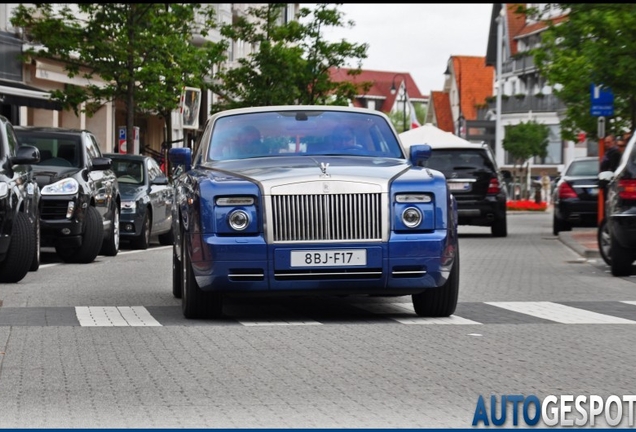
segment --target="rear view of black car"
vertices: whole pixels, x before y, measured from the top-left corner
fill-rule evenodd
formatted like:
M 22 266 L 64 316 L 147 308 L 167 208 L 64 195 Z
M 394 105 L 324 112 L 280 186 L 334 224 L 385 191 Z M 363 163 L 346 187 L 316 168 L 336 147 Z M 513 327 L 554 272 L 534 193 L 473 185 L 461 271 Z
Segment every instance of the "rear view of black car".
M 621 162 L 615 172 L 608 171 L 599 173 L 601 187 L 607 185 L 604 217 L 606 231 L 609 235 L 609 248 L 608 252 L 611 272 L 614 276 L 628 276 L 632 274 L 632 265 L 636 258 L 636 162 L 635 135 L 630 140 L 622 156 Z
M 463 145 L 440 145 L 430 144 L 433 150 L 432 155 L 423 165 L 439 171 L 445 175 L 450 190 L 457 202 L 459 225 L 485 226 L 491 227 L 491 234 L 496 237 L 507 237 L 507 216 L 506 209 L 507 195 L 504 185 L 503 175 L 498 168 L 490 148 L 486 145 L 467 143 Z
M 557 236 L 560 231 L 570 231 L 574 226 L 581 227 L 596 227 L 598 220 L 598 198 L 599 184 L 598 180 L 599 168 L 599 161 L 597 157 L 580 157 L 572 160 L 566 168 L 562 176 L 557 179 L 553 197 L 554 210 L 553 215 L 553 234 Z
M 37 165 L 33 165 L 36 180 L 41 190 L 40 223 L 43 246 L 53 246 L 61 259 L 70 263 L 91 263 L 101 253 L 108 256 L 116 256 L 119 250 L 119 229 L 120 197 L 117 179 L 111 168 L 112 161 L 102 155 L 95 136 L 89 131 L 76 129 L 19 126 L 14 129 L 21 145 L 33 145 L 39 149 L 41 160 Z
M 39 252 L 38 207 L 40 196 L 40 191 L 34 179 L 32 169 L 30 165 L 39 161 L 39 152 L 37 148 L 24 146 L 20 148 L 12 126 L 5 117 L 0 116 L 0 282 L 16 283 L 23 279 L 30 270 L 35 271 L 39 266 Z

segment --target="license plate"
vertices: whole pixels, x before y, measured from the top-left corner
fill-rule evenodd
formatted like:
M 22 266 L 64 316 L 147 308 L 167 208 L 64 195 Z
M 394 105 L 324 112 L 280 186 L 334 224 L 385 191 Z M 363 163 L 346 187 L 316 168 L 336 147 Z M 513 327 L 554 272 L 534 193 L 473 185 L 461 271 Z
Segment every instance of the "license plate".
M 366 249 L 362 249 L 344 250 L 340 249 L 338 250 L 297 250 L 291 251 L 291 267 L 313 267 L 336 266 L 365 266 L 367 263 Z
M 448 182 L 449 189 L 453 191 L 465 191 L 469 190 L 470 186 L 469 183 L 450 182 L 449 184 Z

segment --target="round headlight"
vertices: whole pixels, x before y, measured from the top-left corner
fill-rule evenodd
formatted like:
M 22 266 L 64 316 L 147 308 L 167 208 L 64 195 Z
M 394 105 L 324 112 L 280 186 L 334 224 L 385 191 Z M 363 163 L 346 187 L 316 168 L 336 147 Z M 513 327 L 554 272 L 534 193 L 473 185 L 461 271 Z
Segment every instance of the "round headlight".
M 245 230 L 248 226 L 250 221 L 249 215 L 243 210 L 234 210 L 229 214 L 228 219 L 229 224 L 232 229 L 239 231 Z
M 420 225 L 423 219 L 422 214 L 417 208 L 412 208 L 412 207 L 404 210 L 402 214 L 402 220 L 405 225 L 409 228 L 414 228 Z

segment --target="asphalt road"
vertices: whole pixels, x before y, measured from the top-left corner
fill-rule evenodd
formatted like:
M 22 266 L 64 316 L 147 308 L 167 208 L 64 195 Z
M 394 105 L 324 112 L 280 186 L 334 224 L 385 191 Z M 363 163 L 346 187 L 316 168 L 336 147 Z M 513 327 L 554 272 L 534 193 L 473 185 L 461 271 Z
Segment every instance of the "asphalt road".
M 509 214 L 509 237 L 493 238 L 486 227 L 460 227 L 461 272 L 459 304 L 455 316 L 445 319 L 422 319 L 413 314 L 409 297 L 379 298 L 330 298 L 308 297 L 228 301 L 224 320 L 188 321 L 181 316 L 180 302 L 171 295 L 171 248 L 155 244 L 147 251 L 122 250 L 117 257 L 102 257 L 88 265 L 61 264 L 51 252 L 44 253 L 42 267 L 17 284 L 0 285 L 0 428 L 389 428 L 471 427 L 479 396 L 524 395 L 625 395 L 633 393 L 636 383 L 633 368 L 635 352 L 636 296 L 635 278 L 613 278 L 601 260 L 585 260 L 551 234 L 551 214 Z

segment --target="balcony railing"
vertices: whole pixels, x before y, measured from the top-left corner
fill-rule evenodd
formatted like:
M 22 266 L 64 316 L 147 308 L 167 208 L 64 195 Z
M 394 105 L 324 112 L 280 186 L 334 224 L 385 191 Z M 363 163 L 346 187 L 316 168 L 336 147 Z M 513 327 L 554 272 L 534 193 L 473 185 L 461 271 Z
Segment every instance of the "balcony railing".
M 557 112 L 565 109 L 565 104 L 554 95 L 550 94 L 540 96 L 535 95 L 513 96 L 502 96 L 502 115 L 507 114 L 531 112 Z M 488 103 L 487 107 L 478 109 L 477 119 L 485 119 L 488 111 L 496 109 L 496 100 Z
M 518 58 L 510 58 L 505 61 L 502 65 L 502 72 L 505 74 L 509 73 L 513 73 L 516 75 L 521 75 L 534 72 L 536 71 L 536 65 L 534 60 L 534 56 L 526 55 Z

